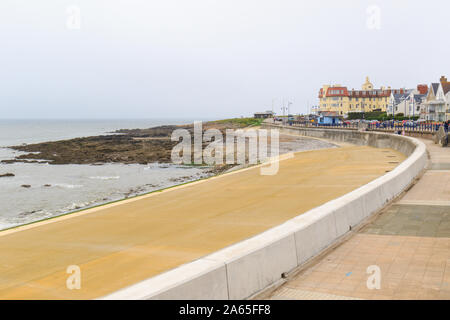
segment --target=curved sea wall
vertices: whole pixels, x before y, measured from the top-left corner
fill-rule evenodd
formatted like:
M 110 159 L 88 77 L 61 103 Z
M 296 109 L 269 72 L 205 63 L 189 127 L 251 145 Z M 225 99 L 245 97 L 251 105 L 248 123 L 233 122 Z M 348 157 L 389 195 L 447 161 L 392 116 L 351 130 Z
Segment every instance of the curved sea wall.
M 393 170 L 371 182 L 347 194 L 313 209 L 256 236 L 189 263 L 106 296 L 102 299 L 246 299 L 282 279 L 282 274 L 290 272 L 318 254 L 340 238 L 370 215 L 378 211 L 409 186 L 425 167 L 427 159 L 426 146 L 417 139 L 404 136 L 381 133 L 344 130 L 286 127 L 265 124 L 264 128 L 277 128 L 283 133 L 326 139 L 334 141 L 384 148 L 391 148 L 399 151 L 409 157 Z

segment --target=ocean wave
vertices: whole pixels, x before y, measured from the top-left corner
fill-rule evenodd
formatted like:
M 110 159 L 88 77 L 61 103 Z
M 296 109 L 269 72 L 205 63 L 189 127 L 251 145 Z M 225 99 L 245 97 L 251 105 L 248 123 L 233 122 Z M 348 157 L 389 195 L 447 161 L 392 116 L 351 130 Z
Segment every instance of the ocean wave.
M 59 211 L 64 213 L 69 212 L 75 210 L 77 210 L 88 206 L 93 202 L 83 202 L 79 203 L 73 203 L 59 210 Z
M 63 184 L 53 184 L 53 186 L 58 187 L 70 189 L 78 188 L 82 188 L 84 186 L 82 185 Z
M 92 176 L 90 177 L 89 178 L 89 179 L 102 180 L 116 180 L 120 179 L 120 176 Z
M 172 167 L 171 166 L 171 164 L 163 164 L 155 162 L 153 163 L 148 163 L 144 168 L 144 170 L 158 169 L 163 168 L 163 169 Z
M 0 230 L 4 230 L 5 229 L 10 228 L 16 225 L 17 224 L 10 223 L 6 223 L 0 222 Z
M 50 212 L 45 210 L 35 210 L 33 211 L 22 212 L 17 215 L 17 216 L 0 221 L 0 230 L 1 230 L 33 222 L 41 220 L 52 217 L 54 215 Z

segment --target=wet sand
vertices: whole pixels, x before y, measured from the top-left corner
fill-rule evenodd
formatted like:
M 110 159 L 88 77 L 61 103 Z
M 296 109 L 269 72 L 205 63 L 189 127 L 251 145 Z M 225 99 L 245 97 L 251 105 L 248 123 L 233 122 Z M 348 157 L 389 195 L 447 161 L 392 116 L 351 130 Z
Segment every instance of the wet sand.
M 392 169 L 406 157 L 394 150 L 356 146 L 295 153 L 294 158 L 281 161 L 278 174 L 271 176 L 262 176 L 257 166 L 206 180 L 96 208 L 15 229 L 0 232 L 0 250 L 2 259 L 0 265 L 0 299 L 87 299 L 100 297 L 248 238 L 264 231 L 317 206 L 351 191 L 382 175 Z M 81 269 L 81 290 L 66 289 L 67 270 L 68 265 L 78 265 Z

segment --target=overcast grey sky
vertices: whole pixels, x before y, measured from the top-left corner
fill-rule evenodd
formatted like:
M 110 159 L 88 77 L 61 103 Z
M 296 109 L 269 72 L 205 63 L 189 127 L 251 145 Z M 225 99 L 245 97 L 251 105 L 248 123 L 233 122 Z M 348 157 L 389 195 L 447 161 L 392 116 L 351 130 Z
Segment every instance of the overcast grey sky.
M 0 118 L 158 118 L 162 117 L 219 118 L 250 115 L 255 111 L 270 109 L 273 97 L 277 113 L 283 97 L 292 101 L 292 113 L 307 112 L 306 104 L 317 104 L 317 92 L 324 83 L 338 83 L 359 89 L 367 74 L 375 86 L 412 87 L 419 83 L 437 82 L 441 75 L 450 75 L 449 43 L 450 25 L 449 21 L 450 5 L 446 0 L 413 1 L 409 0 L 370 1 L 350 0 L 330 1 L 256 0 L 40 0 L 0 0 Z M 72 10 L 69 14 L 66 9 L 72 5 L 80 9 L 80 29 Z M 380 9 L 380 20 L 369 8 L 374 5 Z

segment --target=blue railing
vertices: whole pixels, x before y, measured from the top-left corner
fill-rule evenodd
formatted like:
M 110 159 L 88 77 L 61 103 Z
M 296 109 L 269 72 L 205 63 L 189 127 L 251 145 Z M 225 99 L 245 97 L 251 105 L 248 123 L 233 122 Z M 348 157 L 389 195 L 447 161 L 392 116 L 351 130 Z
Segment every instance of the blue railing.
M 441 123 L 423 123 L 419 124 L 397 123 L 368 123 L 364 125 L 366 125 L 368 130 L 375 131 L 385 131 L 390 132 L 403 131 L 408 132 L 429 133 L 433 133 L 439 130 L 440 126 L 444 126 L 446 132 L 448 132 L 448 127 Z M 328 124 L 308 123 L 296 121 L 292 121 L 287 124 L 293 126 L 307 127 L 314 128 L 314 127 L 321 128 L 332 128 L 343 129 L 356 130 L 360 127 L 358 123 L 350 123 Z

